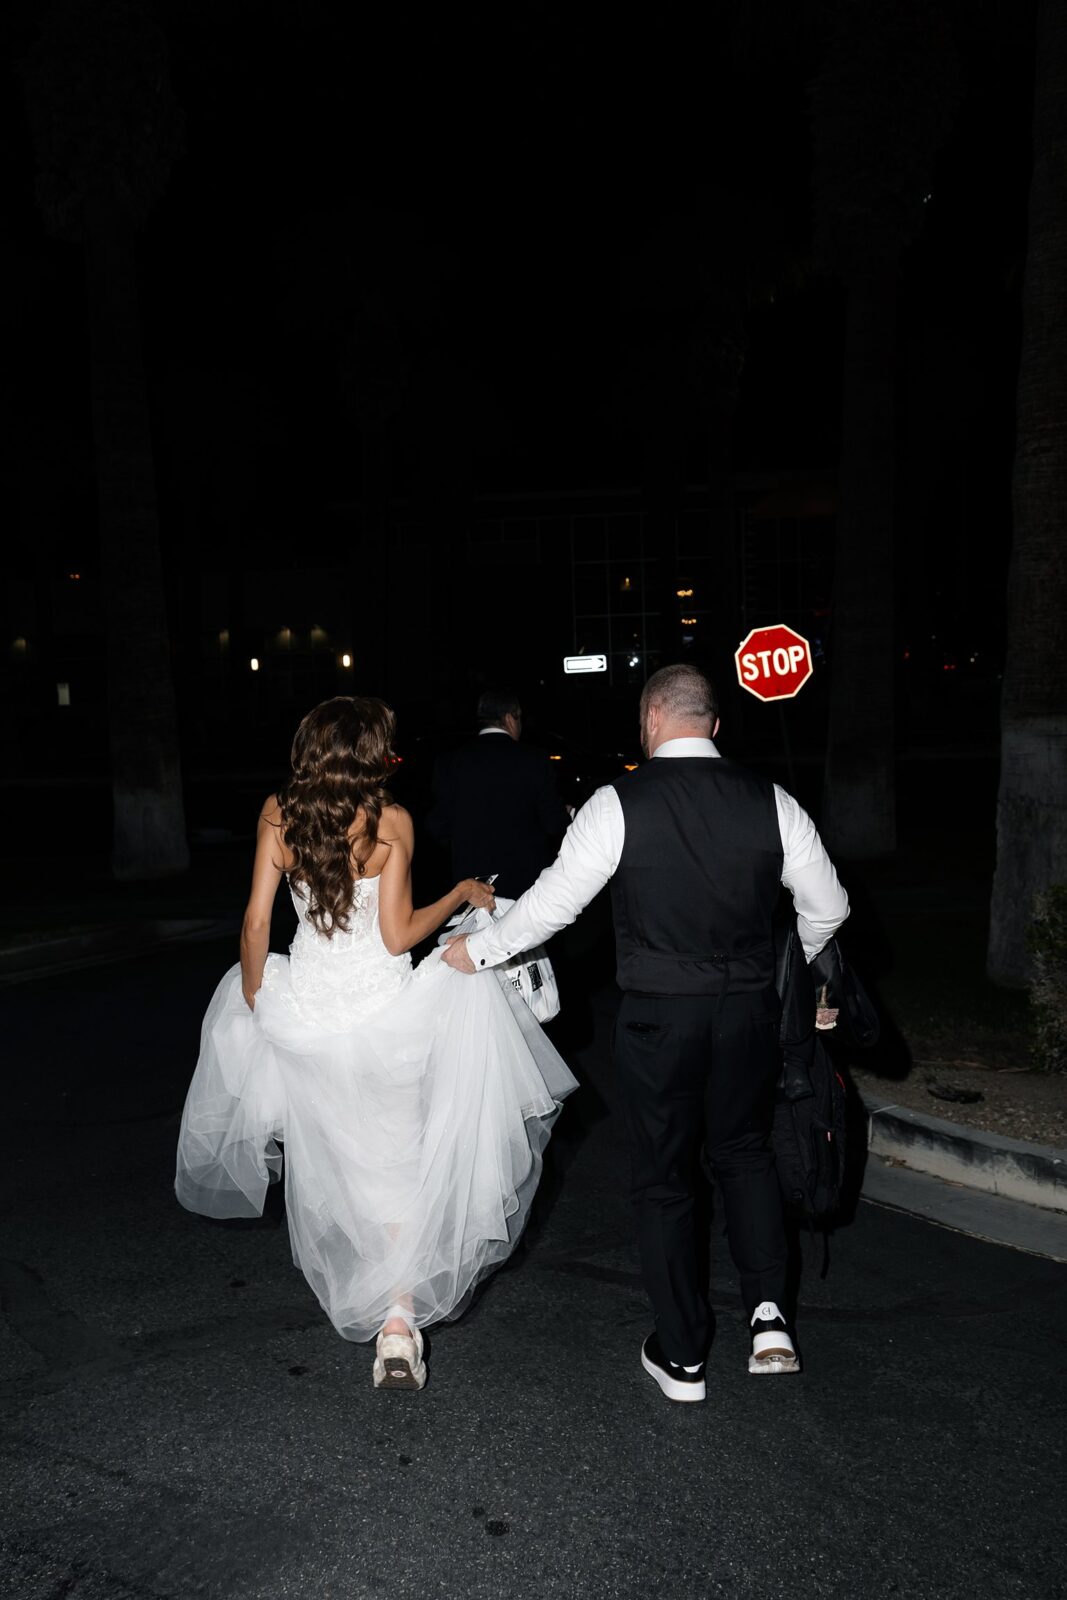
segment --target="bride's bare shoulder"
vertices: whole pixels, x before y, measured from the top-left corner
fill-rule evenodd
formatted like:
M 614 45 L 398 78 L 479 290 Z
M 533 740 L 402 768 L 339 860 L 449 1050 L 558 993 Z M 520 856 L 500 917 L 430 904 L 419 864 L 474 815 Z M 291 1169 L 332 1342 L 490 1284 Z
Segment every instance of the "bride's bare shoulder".
M 397 804 L 390 804 L 382 808 L 378 829 L 378 837 L 381 842 L 388 844 L 401 840 L 410 841 L 413 837 L 413 822 L 410 814 L 404 807 Z
M 278 869 L 284 871 L 289 869 L 293 861 L 293 856 L 285 841 L 283 812 L 277 793 L 268 796 L 261 807 L 257 827 L 257 838 L 261 839 L 268 835 L 271 842 L 271 858 Z

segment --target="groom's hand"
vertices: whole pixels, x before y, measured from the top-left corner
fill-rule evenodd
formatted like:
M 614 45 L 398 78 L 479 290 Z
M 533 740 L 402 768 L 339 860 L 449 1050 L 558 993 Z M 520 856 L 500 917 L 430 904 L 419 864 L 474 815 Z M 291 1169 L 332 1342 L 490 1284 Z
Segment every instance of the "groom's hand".
M 467 936 L 455 936 L 448 940 L 443 952 L 443 961 L 455 970 L 472 976 L 477 970 L 467 951 Z

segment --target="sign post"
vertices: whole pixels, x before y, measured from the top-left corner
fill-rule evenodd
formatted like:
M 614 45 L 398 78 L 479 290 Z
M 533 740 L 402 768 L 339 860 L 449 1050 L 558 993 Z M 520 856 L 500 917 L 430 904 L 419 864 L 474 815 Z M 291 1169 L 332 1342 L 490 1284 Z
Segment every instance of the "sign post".
M 751 630 L 734 653 L 740 686 L 763 702 L 778 701 L 778 717 L 790 789 L 795 789 L 796 781 L 783 701 L 794 698 L 812 675 L 813 665 L 809 642 L 787 625 L 779 624 Z

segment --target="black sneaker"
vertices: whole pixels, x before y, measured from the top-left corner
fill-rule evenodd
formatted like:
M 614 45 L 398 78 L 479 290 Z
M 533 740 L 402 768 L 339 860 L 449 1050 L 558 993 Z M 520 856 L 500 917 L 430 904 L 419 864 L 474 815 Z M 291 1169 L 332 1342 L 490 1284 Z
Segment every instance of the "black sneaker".
M 751 1319 L 752 1337 L 752 1349 L 748 1364 L 750 1374 L 794 1373 L 800 1370 L 799 1359 L 785 1321 L 776 1303 L 764 1301 L 757 1307 Z
M 645 1371 L 653 1377 L 666 1397 L 677 1402 L 696 1402 L 706 1400 L 705 1366 L 703 1361 L 694 1372 L 689 1372 L 684 1365 L 676 1364 L 667 1359 L 662 1351 L 657 1335 L 653 1332 L 644 1342 L 641 1353 L 641 1363 Z

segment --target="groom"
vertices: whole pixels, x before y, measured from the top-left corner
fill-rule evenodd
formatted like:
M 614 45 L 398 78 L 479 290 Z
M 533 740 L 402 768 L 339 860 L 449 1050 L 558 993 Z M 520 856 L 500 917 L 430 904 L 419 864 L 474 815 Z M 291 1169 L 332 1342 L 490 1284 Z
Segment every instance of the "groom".
M 556 861 L 493 927 L 451 943 L 444 960 L 471 974 L 506 960 L 559 931 L 611 880 L 621 1004 L 615 1029 L 614 1058 L 626 1123 L 643 1276 L 657 1325 L 642 1347 L 641 1364 L 671 1401 L 703 1401 L 711 1316 L 700 1289 L 700 1249 L 694 1217 L 701 1144 L 713 1163 L 752 1336 L 749 1371 L 756 1374 L 796 1372 L 800 1365 L 784 1315 L 787 1253 L 780 1196 L 770 1146 L 775 1087 L 781 1066 L 772 921 L 780 883 L 792 892 L 802 944 L 809 963 L 849 913 L 847 898 L 810 818 L 782 788 L 718 756 L 718 710 L 712 686 L 696 668 L 677 664 L 651 676 L 639 702 L 644 766 L 596 792 L 573 820 Z

